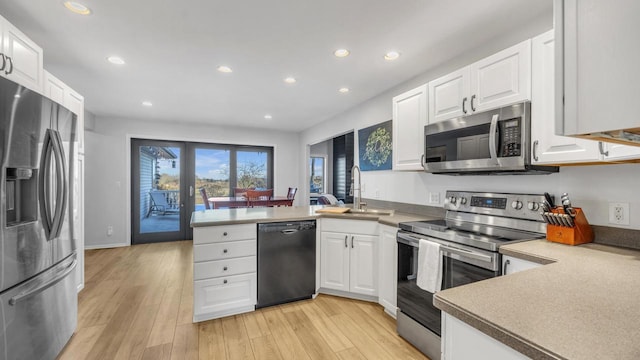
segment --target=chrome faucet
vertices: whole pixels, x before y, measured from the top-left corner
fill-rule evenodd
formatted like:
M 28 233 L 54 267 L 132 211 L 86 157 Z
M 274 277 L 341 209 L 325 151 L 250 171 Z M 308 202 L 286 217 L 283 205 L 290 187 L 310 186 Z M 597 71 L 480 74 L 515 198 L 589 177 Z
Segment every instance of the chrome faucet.
M 350 188 L 349 195 L 354 197 L 354 209 L 362 209 L 362 207 L 366 206 L 366 203 L 361 201 L 361 171 L 358 165 L 354 165 L 351 170 L 351 183 Z M 356 189 L 355 185 L 355 178 L 354 173 L 356 169 L 358 172 L 358 184 Z M 354 196 L 354 189 L 357 193 L 357 196 Z

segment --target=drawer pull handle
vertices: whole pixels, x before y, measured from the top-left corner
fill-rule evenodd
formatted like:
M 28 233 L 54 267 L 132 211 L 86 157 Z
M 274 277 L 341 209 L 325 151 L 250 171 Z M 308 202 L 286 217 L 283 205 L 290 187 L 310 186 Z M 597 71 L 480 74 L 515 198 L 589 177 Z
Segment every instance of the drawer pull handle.
M 228 234 L 229 233 L 225 232 L 224 231 L 223 236 L 227 236 Z
M 228 250 L 227 249 L 223 249 L 223 253 L 226 253 L 224 254 L 228 253 Z
M 223 271 L 227 271 L 228 269 L 228 268 L 226 265 L 223 269 Z
M 228 281 L 226 279 L 222 281 L 224 282 L 222 283 L 227 284 Z

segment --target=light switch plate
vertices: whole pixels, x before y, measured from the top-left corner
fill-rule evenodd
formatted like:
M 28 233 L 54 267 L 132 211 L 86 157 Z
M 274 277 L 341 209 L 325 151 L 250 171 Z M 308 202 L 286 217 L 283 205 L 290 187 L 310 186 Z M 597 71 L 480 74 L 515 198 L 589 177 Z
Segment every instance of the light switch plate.
M 429 203 L 432 204 L 440 204 L 440 193 L 438 192 L 430 192 L 429 195 Z

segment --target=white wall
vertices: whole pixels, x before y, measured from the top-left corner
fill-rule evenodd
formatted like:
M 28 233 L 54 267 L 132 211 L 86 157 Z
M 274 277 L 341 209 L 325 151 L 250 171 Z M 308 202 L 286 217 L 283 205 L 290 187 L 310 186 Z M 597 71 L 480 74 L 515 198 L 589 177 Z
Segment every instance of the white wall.
M 142 138 L 232 144 L 274 146 L 274 193 L 285 196 L 289 186 L 305 189 L 306 181 L 299 182 L 301 170 L 301 156 L 299 156 L 299 134 L 268 130 L 186 124 L 155 123 L 128 119 L 116 119 L 99 117 L 95 119 L 93 131 L 85 131 L 85 161 L 86 165 L 85 182 L 85 243 L 87 248 L 122 246 L 130 244 L 130 179 L 128 178 L 130 170 L 130 138 Z M 114 231 L 112 236 L 107 236 L 107 226 L 113 226 Z M 304 203 L 302 196 L 297 196 L 296 203 Z
M 622 165 L 604 165 L 561 168 L 560 173 L 548 175 L 470 176 L 460 177 L 428 174 L 420 172 L 401 172 L 385 171 L 365 172 L 362 177 L 363 189 L 363 197 L 376 198 L 376 193 L 381 200 L 427 205 L 441 206 L 445 190 L 475 190 L 501 192 L 539 193 L 547 191 L 559 198 L 563 192 L 569 192 L 574 206 L 585 208 L 588 220 L 593 224 L 611 226 L 608 222 L 608 209 L 610 201 L 629 202 L 631 223 L 627 228 L 640 229 L 640 192 L 637 184 L 640 178 L 640 164 L 626 164 Z M 471 63 L 552 28 L 551 16 L 549 15 L 504 36 L 461 55 L 438 67 L 427 71 L 358 106 L 301 133 L 301 152 L 309 152 L 308 145 L 348 131 L 355 131 L 357 145 L 357 130 L 392 118 L 392 97 Z M 428 204 L 429 192 L 440 192 L 440 204 Z

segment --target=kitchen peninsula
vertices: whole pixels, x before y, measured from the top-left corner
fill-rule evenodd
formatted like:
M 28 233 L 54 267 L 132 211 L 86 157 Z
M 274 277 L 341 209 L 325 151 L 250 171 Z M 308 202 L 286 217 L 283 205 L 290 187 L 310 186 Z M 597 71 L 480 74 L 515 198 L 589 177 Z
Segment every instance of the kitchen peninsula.
M 391 314 L 395 314 L 395 284 L 389 268 L 393 269 L 395 262 L 393 249 L 396 241 L 395 234 L 399 222 L 435 219 L 429 216 L 402 213 L 394 211 L 371 210 L 363 212 L 337 214 L 315 213 L 326 206 L 313 206 L 224 209 L 197 211 L 192 214 L 191 225 L 194 230 L 194 322 L 201 321 L 255 310 L 257 300 L 258 224 L 317 220 L 315 250 L 316 257 L 315 280 L 315 293 L 324 293 L 378 302 Z

